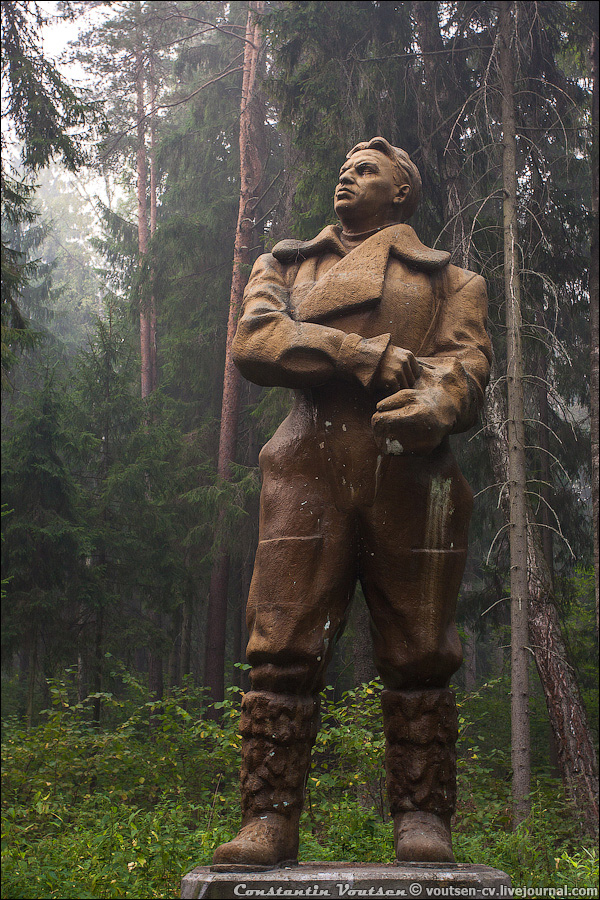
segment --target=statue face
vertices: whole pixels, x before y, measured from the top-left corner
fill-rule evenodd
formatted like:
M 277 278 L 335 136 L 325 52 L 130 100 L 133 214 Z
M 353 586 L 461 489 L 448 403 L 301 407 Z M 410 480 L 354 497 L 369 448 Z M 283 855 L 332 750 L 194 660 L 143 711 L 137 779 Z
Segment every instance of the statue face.
M 342 166 L 334 197 L 334 209 L 343 224 L 349 223 L 354 227 L 361 226 L 365 230 L 398 221 L 403 191 L 395 183 L 396 168 L 388 157 L 376 150 L 361 150 L 352 155 Z

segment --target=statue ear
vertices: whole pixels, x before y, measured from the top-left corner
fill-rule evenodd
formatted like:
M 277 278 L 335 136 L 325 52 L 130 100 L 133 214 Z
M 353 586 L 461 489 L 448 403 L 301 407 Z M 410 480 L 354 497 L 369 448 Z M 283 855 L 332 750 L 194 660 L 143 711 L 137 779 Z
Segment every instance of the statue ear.
M 407 198 L 409 194 L 411 189 L 409 184 L 403 184 L 398 188 L 396 196 L 394 199 L 394 204 L 402 204 Z

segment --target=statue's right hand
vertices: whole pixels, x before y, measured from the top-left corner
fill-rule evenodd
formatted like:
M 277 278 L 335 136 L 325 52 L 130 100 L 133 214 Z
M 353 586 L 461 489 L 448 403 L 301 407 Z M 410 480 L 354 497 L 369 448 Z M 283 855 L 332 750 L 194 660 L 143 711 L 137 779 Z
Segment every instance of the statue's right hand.
M 383 355 L 375 376 L 373 383 L 374 390 L 394 393 L 400 390 L 412 388 L 421 373 L 421 366 L 412 352 L 390 344 Z

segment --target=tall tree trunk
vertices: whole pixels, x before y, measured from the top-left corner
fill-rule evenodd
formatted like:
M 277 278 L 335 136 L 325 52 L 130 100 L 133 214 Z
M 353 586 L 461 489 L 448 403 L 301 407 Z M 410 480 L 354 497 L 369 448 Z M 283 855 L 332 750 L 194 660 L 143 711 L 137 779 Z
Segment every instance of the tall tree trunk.
M 171 692 L 173 688 L 180 687 L 181 683 L 179 678 L 181 653 L 181 637 L 183 613 L 182 604 L 179 604 L 171 615 L 171 625 L 170 646 L 167 664 L 167 677 L 168 691 Z
M 528 557 L 529 587 L 529 639 L 544 690 L 559 768 L 568 795 L 576 805 L 588 831 L 592 834 L 598 833 L 598 779 L 596 754 L 585 709 L 574 670 L 569 661 L 554 598 L 551 572 L 547 564 L 538 527 L 530 514 Z
M 183 606 L 181 633 L 181 643 L 179 677 L 179 684 L 183 685 L 185 681 L 185 677 L 190 673 L 191 663 L 191 643 L 192 621 L 192 602 L 189 598 L 184 601 Z
M 136 109 L 137 123 L 136 127 L 137 147 L 136 153 L 137 199 L 138 250 L 141 267 L 145 264 L 148 248 L 149 233 L 148 228 L 147 175 L 147 157 L 145 139 L 145 79 L 143 51 L 141 47 L 141 37 L 138 35 L 138 46 L 135 51 L 136 67 Z M 139 313 L 140 321 L 141 385 L 141 399 L 147 398 L 152 390 L 152 374 L 150 344 L 150 316 L 148 306 L 140 294 Z M 139 10 L 140 4 L 136 4 Z
M 542 526 L 541 541 L 551 580 L 554 581 L 554 558 L 553 523 L 551 514 L 552 502 L 552 493 L 550 455 L 550 427 L 548 393 L 548 360 L 541 346 L 537 356 L 537 374 L 538 380 L 535 391 L 537 400 L 539 426 L 537 430 L 537 441 L 540 454 L 539 483 L 539 490 L 540 506 L 538 520 Z M 538 325 L 543 326 L 543 316 L 539 308 L 536 312 L 536 321 Z
M 465 659 L 464 665 L 465 667 L 464 677 L 465 681 L 465 689 L 466 693 L 472 692 L 476 689 L 477 673 L 476 642 L 476 635 L 475 631 L 471 625 L 466 625 L 464 629 L 465 633 L 464 651 Z
M 372 642 L 370 630 L 370 614 L 362 592 L 357 589 L 353 604 L 352 612 L 354 631 L 354 637 L 352 651 L 352 657 L 354 673 L 354 685 L 358 686 L 371 681 L 377 677 L 377 673 L 374 662 Z
M 31 729 L 33 721 L 33 713 L 35 693 L 35 685 L 37 677 L 38 665 L 38 639 L 37 630 L 34 626 L 29 633 L 29 651 L 28 655 L 29 659 L 27 690 L 26 713 L 26 724 L 27 730 Z
M 598 70 L 599 66 L 598 31 L 599 14 L 597 4 L 590 4 L 593 25 L 592 32 L 591 54 L 593 86 L 592 97 L 592 234 L 590 267 L 589 271 L 591 370 L 590 379 L 591 405 L 591 448 L 592 494 L 594 540 L 595 593 L 596 611 L 596 632 L 598 637 L 600 568 L 599 553 L 599 519 L 600 515 L 599 494 L 600 465 L 599 456 L 599 393 L 600 389 L 599 372 L 599 234 L 599 204 L 598 197 L 599 183 L 598 170 L 600 161 L 599 152 L 599 101 Z
M 262 0 L 251 2 L 247 20 L 239 135 L 240 159 L 240 197 L 236 231 L 226 344 L 221 417 L 217 470 L 218 477 L 227 480 L 231 477 L 230 464 L 235 460 L 240 399 L 241 378 L 232 358 L 232 344 L 235 333 L 249 266 L 252 260 L 252 251 L 256 194 L 262 175 L 262 161 L 256 147 L 255 134 L 265 123 L 257 98 L 256 82 L 261 42 L 258 17 L 264 6 Z M 205 667 L 204 680 L 214 701 L 222 701 L 224 694 L 224 673 L 227 608 L 227 594 L 229 579 L 229 554 L 224 545 L 217 549 L 211 576 L 207 616 Z M 222 510 L 216 530 L 221 531 L 224 515 Z
M 551 576 L 543 550 L 538 528 L 532 511 L 528 509 L 528 548 L 529 640 L 544 694 L 557 755 L 557 763 L 566 792 L 575 804 L 590 833 L 597 831 L 598 811 L 598 782 L 596 754 L 575 671 L 570 663 L 556 607 Z M 485 408 L 485 434 L 496 482 L 507 485 L 509 477 L 508 443 L 505 435 L 507 416 L 505 405 L 499 391 L 491 387 L 488 391 Z M 509 513 L 507 493 L 503 491 L 501 498 L 503 509 L 508 520 Z
M 103 656 L 104 622 L 104 610 L 101 603 L 96 610 L 95 622 L 94 645 L 93 691 L 98 695 L 102 692 Z M 101 719 L 102 702 L 100 696 L 95 696 L 92 714 L 92 721 L 95 726 L 99 728 Z
M 151 238 L 155 235 L 157 223 L 157 177 L 156 154 L 156 110 L 157 88 L 155 74 L 154 55 L 151 53 L 149 75 L 151 96 L 150 123 L 150 138 L 149 159 L 150 181 L 150 234 Z M 151 370 L 150 383 L 151 390 L 155 391 L 158 386 L 157 345 L 157 315 L 156 298 L 154 288 L 154 268 L 152 268 L 151 277 L 152 289 L 149 314 L 149 343 L 150 365 Z
M 85 658 L 82 649 L 79 649 L 77 659 L 77 694 L 78 702 L 82 703 L 87 695 L 87 686 Z
M 138 247 L 140 266 L 146 265 L 149 248 L 148 201 L 148 185 L 147 181 L 148 157 L 146 148 L 145 71 L 146 60 L 142 42 L 141 25 L 136 34 L 137 44 L 135 52 L 136 68 L 136 110 L 137 124 L 136 128 L 137 144 L 136 164 L 137 170 L 137 203 Z M 156 386 L 153 328 L 155 324 L 154 299 L 147 301 L 142 290 L 139 301 L 141 372 L 141 400 L 148 400 Z M 151 698 L 160 699 L 163 693 L 163 661 L 160 646 L 161 618 L 159 613 L 151 607 L 148 614 L 153 626 L 153 636 L 150 643 L 148 661 L 148 685 Z M 156 180 L 151 164 L 151 219 L 154 228 L 156 223 Z M 136 16 L 141 19 L 141 4 L 136 2 Z M 149 502 L 151 499 L 151 486 L 148 479 L 147 491 Z M 152 87 L 154 104 L 154 87 Z
M 508 463 L 511 619 L 511 754 L 513 774 L 513 820 L 515 827 L 526 818 L 530 811 L 530 735 L 529 722 L 527 536 L 527 475 L 526 471 L 522 348 L 521 341 L 521 308 L 517 226 L 517 164 L 513 58 L 513 0 L 501 0 L 499 15 L 499 64 L 502 98 L 503 158 L 503 189 L 504 270 L 507 341 Z

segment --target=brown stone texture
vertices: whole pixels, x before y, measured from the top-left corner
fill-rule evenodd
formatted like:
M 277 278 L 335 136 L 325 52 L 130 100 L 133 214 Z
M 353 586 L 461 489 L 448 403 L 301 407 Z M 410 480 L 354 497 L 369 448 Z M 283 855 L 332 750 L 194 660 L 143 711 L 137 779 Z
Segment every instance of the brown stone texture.
M 385 691 L 381 694 L 386 742 L 386 776 L 391 815 L 413 811 L 430 812 L 442 818 L 453 814 L 456 800 L 456 756 L 455 745 L 458 734 L 458 717 L 453 693 L 449 690 L 415 692 Z
M 262 692 L 248 692 L 243 699 L 240 729 L 243 739 L 241 777 L 242 809 L 244 821 L 265 812 L 274 812 L 287 817 L 302 808 L 306 775 L 310 762 L 311 749 L 315 739 L 318 719 L 318 702 L 313 698 L 288 697 Z
M 474 426 L 488 380 L 491 351 L 486 327 L 487 301 L 485 282 L 477 274 L 450 264 L 450 253 L 426 247 L 406 222 L 420 199 L 420 174 L 406 153 L 379 137 L 354 146 L 341 168 L 333 203 L 341 225 L 329 225 L 311 241 L 282 241 L 256 261 L 248 282 L 232 351 L 241 374 L 258 385 L 287 387 L 294 391 L 293 409 L 260 454 L 262 481 L 258 546 L 247 609 L 252 692 L 244 699 L 242 786 L 244 826 L 237 840 L 215 855 L 220 864 L 284 860 L 296 852 L 297 822 L 291 835 L 291 822 L 299 812 L 317 720 L 316 702 L 334 646 L 345 626 L 358 579 L 368 607 L 375 665 L 385 687 L 388 784 L 403 848 L 409 859 L 440 859 L 410 837 L 423 828 L 423 815 L 440 818 L 426 826 L 431 834 L 442 828 L 443 854 L 452 859 L 447 820 L 454 806 L 456 714 L 448 683 L 463 659 L 454 613 L 465 562 L 473 497 L 451 451 L 449 437 Z M 264 823 L 281 815 L 289 834 L 279 843 Z

